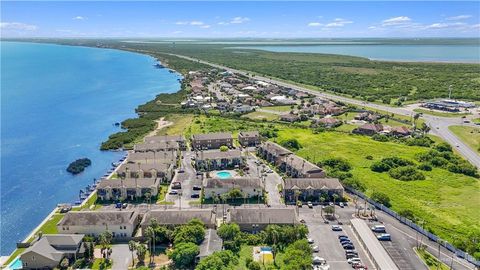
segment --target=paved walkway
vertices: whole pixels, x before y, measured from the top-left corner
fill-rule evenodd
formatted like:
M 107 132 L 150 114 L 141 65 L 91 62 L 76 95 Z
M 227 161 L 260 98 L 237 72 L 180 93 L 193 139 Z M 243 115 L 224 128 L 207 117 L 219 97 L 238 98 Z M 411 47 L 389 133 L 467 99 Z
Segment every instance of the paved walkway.
M 131 266 L 132 260 L 132 256 L 127 244 L 114 244 L 116 245 L 112 245 L 112 251 L 111 258 L 113 261 L 112 269 L 116 270 L 117 269 L 128 269 L 129 266 Z

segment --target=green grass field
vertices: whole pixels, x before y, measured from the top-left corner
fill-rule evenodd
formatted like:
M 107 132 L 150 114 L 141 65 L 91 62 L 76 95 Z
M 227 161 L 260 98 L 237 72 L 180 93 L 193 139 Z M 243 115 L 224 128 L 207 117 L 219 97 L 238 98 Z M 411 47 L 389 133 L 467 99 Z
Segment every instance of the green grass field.
M 243 115 L 242 114 L 242 118 L 248 118 L 254 120 L 261 120 L 265 119 L 268 121 L 280 120 L 279 119 L 279 115 L 273 113 L 261 112 L 256 111 Z
M 397 211 L 404 209 L 411 209 L 416 216 L 426 221 L 426 227 L 431 229 L 442 238 L 452 241 L 456 234 L 462 234 L 473 230 L 480 231 L 480 212 L 476 207 L 480 202 L 480 182 L 475 178 L 449 172 L 445 170 L 435 168 L 430 172 L 424 172 L 427 180 L 404 182 L 393 179 L 386 173 L 377 173 L 370 171 L 370 165 L 384 157 L 396 156 L 414 160 L 415 153 L 426 152 L 428 148 L 411 146 L 390 142 L 377 142 L 368 137 L 337 132 L 326 132 L 314 135 L 310 130 L 299 129 L 284 129 L 279 131 L 277 141 L 291 138 L 295 138 L 304 146 L 296 154 L 315 162 L 333 157 L 340 157 L 349 161 L 353 167 L 352 171 L 353 176 L 365 184 L 367 188 L 366 195 L 370 194 L 374 191 L 384 192 L 390 197 L 393 209 Z M 368 160 L 366 156 L 372 156 L 374 160 Z
M 287 106 L 276 106 L 262 107 L 262 109 L 267 110 L 281 112 L 290 112 L 292 110 L 290 105 L 285 105 Z
M 470 146 L 473 149 L 480 153 L 480 128 L 478 128 L 467 126 L 451 126 L 448 128 L 464 142 Z
M 460 113 L 441 112 L 433 110 L 423 109 L 414 109 L 415 112 L 427 114 L 442 117 L 459 117 L 464 116 L 472 114 L 470 113 L 464 113 L 458 112 Z

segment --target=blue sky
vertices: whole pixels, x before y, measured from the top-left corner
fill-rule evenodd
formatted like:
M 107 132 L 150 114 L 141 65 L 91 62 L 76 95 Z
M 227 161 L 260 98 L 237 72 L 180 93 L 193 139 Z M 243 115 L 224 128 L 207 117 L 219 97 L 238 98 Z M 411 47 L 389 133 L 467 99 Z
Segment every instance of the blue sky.
M 272 37 L 285 38 L 308 37 L 480 37 L 480 2 L 461 2 L 455 1 L 429 2 L 383 2 L 379 1 L 365 2 L 200 2 L 43 2 L 7 2 L 1 1 L 1 37 L 177 37 L 181 38 L 190 37 L 218 38 L 229 37 Z

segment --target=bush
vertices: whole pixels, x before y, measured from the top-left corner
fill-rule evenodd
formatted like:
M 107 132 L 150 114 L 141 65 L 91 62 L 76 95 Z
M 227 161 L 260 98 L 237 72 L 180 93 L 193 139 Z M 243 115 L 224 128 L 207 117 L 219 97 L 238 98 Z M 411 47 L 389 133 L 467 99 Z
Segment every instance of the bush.
M 417 171 L 415 167 L 411 166 L 405 166 L 403 167 L 394 168 L 390 170 L 389 171 L 389 175 L 393 178 L 404 181 L 422 180 L 426 179 L 422 172 Z
M 385 142 L 389 141 L 389 137 L 383 134 L 376 134 L 372 136 L 372 139 L 376 141 Z
M 388 164 L 381 161 L 378 161 L 374 163 L 370 167 L 372 171 L 377 172 L 385 172 L 390 170 L 391 168 L 392 167 Z
M 223 152 L 227 152 L 228 151 L 228 147 L 224 145 L 220 146 L 220 151 Z
M 173 251 L 168 253 L 168 257 L 172 260 L 177 267 L 181 269 L 186 268 L 194 263 L 196 257 L 199 253 L 199 248 L 196 244 L 189 242 L 185 242 L 187 243 L 180 243 L 176 245 Z
M 404 210 L 402 210 L 398 212 L 399 215 L 412 221 L 415 221 L 416 219 L 412 211 L 408 209 Z
M 342 181 L 342 182 L 344 185 L 352 188 L 359 191 L 364 192 L 366 189 L 365 185 L 358 180 L 359 179 L 351 178 L 347 178 L 343 180 Z
M 450 144 L 443 142 L 441 143 L 440 143 L 434 147 L 437 151 L 442 152 L 452 152 L 452 148 Z
M 391 169 L 404 166 L 409 166 L 414 165 L 414 163 L 408 160 L 402 158 L 396 157 L 391 157 L 387 158 L 383 158 L 381 161 L 375 162 L 375 163 L 371 165 L 371 170 L 377 172 L 383 172 L 388 171 Z
M 425 136 L 426 137 L 420 137 L 410 138 L 406 140 L 406 144 L 410 146 L 417 146 L 430 147 L 434 142 L 430 138 Z
M 290 150 L 294 151 L 298 150 L 302 148 L 301 144 L 295 139 L 289 139 L 282 141 L 280 144 L 284 147 Z
M 420 164 L 417 168 L 424 171 L 431 171 L 432 169 L 432 167 L 427 163 L 424 163 Z
M 260 263 L 253 261 L 249 261 L 246 265 L 248 269 L 249 270 L 260 270 L 262 269 L 262 265 L 261 267 Z
M 371 196 L 369 197 L 374 201 L 383 204 L 384 206 L 389 207 L 391 206 L 390 202 L 390 198 L 386 194 L 379 192 L 373 192 Z
M 342 158 L 331 158 L 326 160 L 325 160 L 319 165 L 323 166 L 327 166 L 333 169 L 334 169 L 346 172 L 351 170 L 352 167 L 351 166 L 348 161 Z

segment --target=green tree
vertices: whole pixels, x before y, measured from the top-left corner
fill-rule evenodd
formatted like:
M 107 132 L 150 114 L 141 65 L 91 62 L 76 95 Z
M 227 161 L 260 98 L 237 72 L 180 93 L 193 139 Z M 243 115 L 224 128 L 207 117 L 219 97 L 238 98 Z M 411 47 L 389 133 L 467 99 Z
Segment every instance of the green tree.
M 199 253 L 199 248 L 196 244 L 189 242 L 185 243 L 180 243 L 176 245 L 175 244 L 174 250 L 168 253 L 168 257 L 174 262 L 175 266 L 181 269 L 183 269 L 193 265 L 194 262 L 196 257 Z
M 220 147 L 220 151 L 223 152 L 227 152 L 229 149 L 227 146 L 223 145 L 221 146 Z
M 101 246 L 101 252 L 104 258 L 108 260 L 109 256 L 111 252 L 110 246 L 113 236 L 111 232 L 107 230 L 108 231 L 103 232 L 100 236 L 99 242 Z
M 68 257 L 67 259 L 66 257 L 62 259 L 59 265 L 60 267 L 60 269 L 65 270 L 67 269 L 69 265 L 69 262 Z
M 176 244 L 184 242 L 192 242 L 196 244 L 200 244 L 203 240 L 205 237 L 205 230 L 203 226 L 201 225 L 187 225 L 189 224 L 182 226 L 176 228 L 174 232 L 174 244 Z
M 234 200 L 238 198 L 243 198 L 244 194 L 239 188 L 232 188 L 228 193 L 228 198 L 231 198 L 229 199 Z
M 217 231 L 218 236 L 224 241 L 229 241 L 235 239 L 240 233 L 240 228 L 237 224 L 233 223 L 228 224 L 226 223 L 224 224 L 222 224 Z

